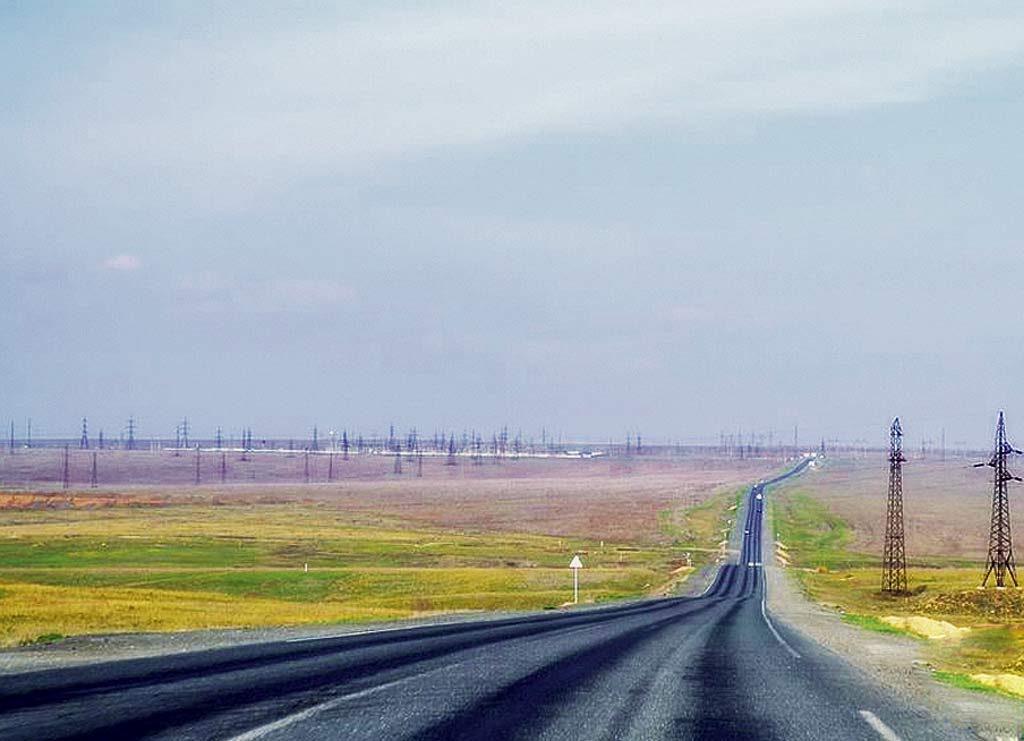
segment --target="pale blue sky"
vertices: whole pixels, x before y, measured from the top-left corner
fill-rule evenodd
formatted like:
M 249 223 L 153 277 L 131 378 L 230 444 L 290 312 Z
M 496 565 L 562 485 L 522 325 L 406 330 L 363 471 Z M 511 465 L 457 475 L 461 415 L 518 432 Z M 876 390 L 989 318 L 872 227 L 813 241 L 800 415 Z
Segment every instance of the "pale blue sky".
M 184 414 L 206 435 L 218 424 L 296 436 L 311 427 L 517 427 L 605 439 L 638 429 L 650 438 L 717 439 L 720 430 L 770 430 L 882 442 L 890 416 L 900 414 L 910 441 L 928 437 L 984 444 L 999 406 L 1024 442 L 1023 250 L 1024 8 L 1021 4 L 781 0 L 769 3 L 382 3 L 277 5 L 184 3 L 5 3 L 0 6 L 0 288 L 6 321 L 0 322 L 0 420 L 32 418 L 41 434 L 73 434 L 83 413 L 110 431 L 134 413 L 145 436 L 169 436 Z

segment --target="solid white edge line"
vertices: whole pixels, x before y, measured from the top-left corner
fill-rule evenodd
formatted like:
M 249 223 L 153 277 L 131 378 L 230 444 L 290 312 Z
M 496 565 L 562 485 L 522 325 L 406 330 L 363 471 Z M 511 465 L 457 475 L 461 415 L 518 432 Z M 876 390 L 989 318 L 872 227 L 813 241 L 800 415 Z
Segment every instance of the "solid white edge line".
M 777 630 L 767 615 L 766 608 L 767 582 L 767 567 L 761 566 L 763 579 L 762 586 L 761 613 L 764 620 L 773 635 L 780 644 L 796 659 L 801 659 L 801 655 L 785 640 Z M 762 517 L 761 526 L 762 532 L 764 526 Z M 763 562 L 763 551 L 760 555 Z
M 767 615 L 766 610 L 766 585 L 765 583 L 762 594 L 761 609 L 762 617 L 777 641 L 796 659 L 800 659 L 801 655 L 794 649 L 790 645 L 780 634 L 776 629 Z
M 381 633 L 395 632 L 401 630 L 408 630 L 423 627 L 436 627 L 433 625 L 428 626 L 414 625 L 409 626 L 405 626 L 355 631 L 347 633 L 318 636 L 303 637 L 287 639 L 283 642 L 290 643 L 295 643 L 330 640 L 358 636 L 362 636 Z M 447 625 L 442 622 L 435 625 Z
M 888 726 L 869 710 L 860 710 L 859 713 L 868 724 L 886 741 L 901 741 L 900 737 Z

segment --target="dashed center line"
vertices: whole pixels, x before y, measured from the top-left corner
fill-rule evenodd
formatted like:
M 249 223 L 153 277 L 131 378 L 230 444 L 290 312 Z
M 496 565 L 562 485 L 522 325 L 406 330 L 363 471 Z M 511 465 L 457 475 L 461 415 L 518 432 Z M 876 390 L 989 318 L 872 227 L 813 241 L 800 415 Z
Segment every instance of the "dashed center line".
M 860 714 L 869 725 L 886 741 L 901 741 L 900 737 L 888 726 L 873 713 L 868 710 L 859 710 Z
M 228 741 L 254 741 L 325 712 L 352 700 L 357 699 L 416 680 L 433 673 L 450 670 L 459 664 L 453 664 L 426 671 L 359 691 L 340 696 L 269 723 L 259 726 L 241 734 L 231 737 Z

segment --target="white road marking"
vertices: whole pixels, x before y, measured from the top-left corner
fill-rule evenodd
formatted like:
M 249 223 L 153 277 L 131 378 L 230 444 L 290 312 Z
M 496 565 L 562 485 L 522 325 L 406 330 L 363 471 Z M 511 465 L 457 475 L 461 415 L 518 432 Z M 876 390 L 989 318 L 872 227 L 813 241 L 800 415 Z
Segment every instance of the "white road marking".
M 401 630 L 405 630 L 414 629 L 422 626 L 401 626 L 403 627 L 373 629 L 357 631 L 347 633 L 317 636 L 294 638 L 288 639 L 284 642 L 291 643 L 295 643 L 315 641 L 323 641 L 358 636 L 363 636 L 371 634 L 393 632 Z M 422 627 L 437 627 L 434 625 L 430 625 Z M 436 624 L 440 626 L 446 624 Z
M 762 592 L 761 611 L 763 619 L 778 642 L 796 659 L 800 659 L 801 655 L 782 637 L 776 629 L 767 615 L 766 608 L 767 582 L 767 573 L 762 572 L 763 581 L 762 584 Z
M 900 737 L 888 726 L 873 713 L 867 710 L 860 710 L 860 714 L 869 725 L 886 741 L 901 741 Z
M 367 696 L 400 685 L 419 679 L 430 674 L 442 671 L 447 671 L 460 664 L 451 664 L 362 690 L 357 692 L 346 694 L 255 728 L 241 734 L 231 737 L 228 741 L 255 741 L 268 735 L 309 719 L 321 713 L 332 709 L 352 700 Z
M 778 642 L 796 659 L 800 659 L 801 655 L 794 649 L 790 645 L 778 632 L 766 614 L 765 600 L 766 588 L 762 594 L 761 612 L 763 619 Z

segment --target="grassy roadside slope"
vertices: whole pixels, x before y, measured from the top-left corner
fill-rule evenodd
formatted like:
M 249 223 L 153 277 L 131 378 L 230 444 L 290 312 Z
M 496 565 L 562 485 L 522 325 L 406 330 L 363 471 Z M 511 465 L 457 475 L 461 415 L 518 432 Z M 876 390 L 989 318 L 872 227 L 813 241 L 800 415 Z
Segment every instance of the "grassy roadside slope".
M 789 560 L 788 573 L 811 599 L 842 613 L 844 621 L 878 632 L 913 634 L 921 639 L 938 678 L 974 688 L 991 686 L 970 677 L 982 675 L 1024 674 L 1024 593 L 1020 590 L 977 590 L 983 571 L 983 563 L 971 563 L 963 558 L 925 554 L 911 556 L 908 562 L 910 594 L 896 597 L 880 592 L 881 572 L 880 555 L 857 549 L 856 544 L 863 541 L 849 521 L 837 516 L 828 505 L 828 496 L 821 487 L 817 473 L 813 473 L 777 488 L 770 500 L 776 539 L 782 543 Z

